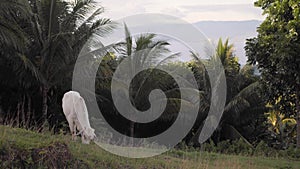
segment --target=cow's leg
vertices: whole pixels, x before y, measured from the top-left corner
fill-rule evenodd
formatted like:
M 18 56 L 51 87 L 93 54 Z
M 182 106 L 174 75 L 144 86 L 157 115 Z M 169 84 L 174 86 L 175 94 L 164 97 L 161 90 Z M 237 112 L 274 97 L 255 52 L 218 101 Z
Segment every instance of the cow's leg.
M 70 114 L 67 118 L 67 120 L 69 124 L 70 131 L 72 135 L 72 140 L 76 140 L 76 124 L 75 126 L 74 121 L 71 115 Z
M 76 141 L 77 139 L 76 129 L 77 127 L 75 122 L 73 120 L 73 127 L 72 140 Z
M 81 136 L 82 143 L 83 143 L 87 142 L 85 141 L 85 137 L 83 133 Z
M 90 141 L 87 135 L 86 134 L 87 130 L 85 126 L 84 128 L 83 126 L 81 136 L 81 140 L 83 144 L 89 144 Z

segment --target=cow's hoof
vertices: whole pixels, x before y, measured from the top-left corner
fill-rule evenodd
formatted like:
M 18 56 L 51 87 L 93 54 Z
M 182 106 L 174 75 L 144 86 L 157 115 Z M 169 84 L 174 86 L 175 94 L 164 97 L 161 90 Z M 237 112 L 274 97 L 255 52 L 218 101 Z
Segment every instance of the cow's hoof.
M 72 141 L 77 141 L 77 137 L 76 136 L 72 136 Z

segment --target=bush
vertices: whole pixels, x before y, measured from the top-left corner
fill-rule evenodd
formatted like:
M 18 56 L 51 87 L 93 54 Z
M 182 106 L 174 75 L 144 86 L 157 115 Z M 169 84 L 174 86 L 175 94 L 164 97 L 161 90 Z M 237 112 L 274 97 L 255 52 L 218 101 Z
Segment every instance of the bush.
M 234 155 L 255 156 L 269 157 L 282 158 L 287 158 L 295 160 L 300 160 L 300 149 L 297 149 L 294 145 L 285 150 L 278 150 L 274 148 L 268 146 L 268 144 L 263 141 L 259 142 L 255 147 L 246 142 L 242 139 L 238 139 L 240 140 L 228 140 L 222 141 L 215 145 L 211 139 L 209 142 L 205 143 L 201 146 L 201 150 L 204 151 L 216 153 L 220 153 Z
M 201 150 L 203 151 L 212 152 L 217 152 L 217 148 L 212 140 L 210 140 L 209 143 L 205 143 L 201 146 Z
M 260 141 L 262 142 L 259 142 L 255 148 L 254 155 L 259 156 L 266 156 L 268 157 L 272 155 L 273 153 L 272 147 L 271 149 L 264 141 Z
M 294 145 L 290 146 L 286 151 L 288 156 L 289 157 L 293 159 L 300 159 L 300 149 L 298 148 Z

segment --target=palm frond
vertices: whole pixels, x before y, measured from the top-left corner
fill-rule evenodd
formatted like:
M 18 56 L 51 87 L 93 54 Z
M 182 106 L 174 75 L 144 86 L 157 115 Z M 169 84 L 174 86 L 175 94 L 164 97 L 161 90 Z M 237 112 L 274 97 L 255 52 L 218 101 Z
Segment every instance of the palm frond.
M 192 117 L 195 117 L 190 114 L 198 111 L 196 108 L 195 104 L 187 100 L 182 99 L 178 98 L 168 98 L 166 99 L 159 99 L 155 100 L 154 104 L 156 103 L 158 104 L 162 102 L 164 100 L 168 101 L 168 105 L 169 104 L 165 111 L 167 111 L 166 114 L 161 117 L 160 120 L 164 120 L 162 121 L 173 119 L 177 116 L 180 109 L 184 110 L 183 111 L 182 114 L 183 112 L 182 116 L 176 118 L 184 118 L 186 122 L 187 121 L 193 121 Z M 201 104 L 199 108 L 200 111 L 204 110 L 208 107 L 205 106 L 207 105 Z
M 6 44 L 4 45 L 7 47 L 11 47 L 19 51 L 19 52 L 24 50 L 27 42 L 27 38 L 20 25 L 18 22 L 23 19 L 24 20 L 29 20 L 29 19 L 32 14 L 29 5 L 28 1 L 18 0 L 5 0 L 7 1 L 2 1 L 0 7 L 0 45 Z
M 97 17 L 104 12 L 104 8 L 103 7 L 99 8 L 97 6 L 97 2 L 93 0 L 77 0 L 73 6 L 73 8 L 71 14 L 70 20 L 76 21 L 76 25 L 75 29 L 78 30 L 80 30 L 86 26 L 91 25 L 98 19 Z
M 1 1 L 0 10 L 0 16 L 2 16 L 5 18 L 14 19 L 17 17 L 25 19 L 31 18 L 30 17 L 32 14 L 29 6 L 29 2 L 28 1 L 20 0 L 4 0 L 6 1 Z
M 0 45 L 4 45 L 7 47 L 11 47 L 19 51 L 23 51 L 25 49 L 26 45 L 27 38 L 23 31 L 22 30 L 17 24 L 6 20 L 0 16 Z
M 241 112 L 252 106 L 251 105 L 250 101 L 251 99 L 255 99 L 257 98 L 252 95 L 255 94 L 256 94 L 257 90 L 260 86 L 259 82 L 255 82 L 246 87 L 238 93 L 235 97 L 231 99 L 229 103 L 228 102 L 224 109 L 224 117 L 225 119 L 231 117 L 233 118 L 234 117 L 238 118 L 239 117 Z
M 129 30 L 126 24 L 124 22 L 125 32 L 125 36 L 126 40 L 125 38 L 126 46 L 126 50 L 127 48 L 126 52 L 127 56 L 131 56 L 132 52 L 132 48 L 133 48 L 132 46 L 133 44 L 131 35 Z
M 104 37 L 108 34 L 111 33 L 116 26 L 117 25 L 114 21 L 113 23 L 110 19 L 105 18 L 101 18 L 101 19 L 96 20 L 92 25 L 90 29 L 91 32 L 99 36 L 100 37 Z
M 234 126 L 230 125 L 226 125 L 225 129 L 226 135 L 230 137 L 230 138 L 227 139 L 241 139 L 251 147 L 253 147 L 253 145 L 239 132 Z
M 32 73 L 32 74 L 36 79 L 44 84 L 47 84 L 47 80 L 46 79 L 37 67 L 32 63 L 30 59 L 28 59 L 25 55 L 19 54 L 18 55 L 23 64 L 20 65 L 24 65 L 25 69 Z

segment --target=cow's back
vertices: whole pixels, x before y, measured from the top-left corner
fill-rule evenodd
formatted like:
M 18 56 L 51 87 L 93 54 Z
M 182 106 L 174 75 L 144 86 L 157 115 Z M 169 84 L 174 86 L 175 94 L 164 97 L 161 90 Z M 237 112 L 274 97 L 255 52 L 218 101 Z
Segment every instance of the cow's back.
M 66 92 L 63 97 L 62 102 L 63 111 L 66 116 L 68 116 L 74 113 L 75 113 L 74 106 L 74 100 L 78 99 L 78 97 L 80 97 L 79 93 L 74 91 L 68 91 L 70 92 Z
M 70 91 L 66 93 L 65 92 L 63 99 L 63 109 L 66 116 L 71 115 L 69 114 L 74 114 L 74 118 L 75 116 L 76 118 L 82 126 L 83 127 L 90 127 L 90 125 L 88 117 L 88 113 L 84 99 L 82 98 L 78 92 L 74 91 Z

